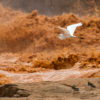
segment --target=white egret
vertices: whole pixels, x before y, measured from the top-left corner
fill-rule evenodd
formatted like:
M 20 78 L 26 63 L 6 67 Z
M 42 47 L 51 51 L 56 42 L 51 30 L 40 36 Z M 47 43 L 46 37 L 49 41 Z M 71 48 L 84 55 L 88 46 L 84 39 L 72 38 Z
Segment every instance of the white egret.
M 77 27 L 82 26 L 82 23 L 79 23 L 75 24 L 67 26 L 67 28 L 63 28 L 59 26 L 58 28 L 64 33 L 60 34 L 59 33 L 59 37 L 58 35 L 59 39 L 63 40 L 64 39 L 73 37 L 77 37 L 78 36 L 74 36 L 74 33 Z

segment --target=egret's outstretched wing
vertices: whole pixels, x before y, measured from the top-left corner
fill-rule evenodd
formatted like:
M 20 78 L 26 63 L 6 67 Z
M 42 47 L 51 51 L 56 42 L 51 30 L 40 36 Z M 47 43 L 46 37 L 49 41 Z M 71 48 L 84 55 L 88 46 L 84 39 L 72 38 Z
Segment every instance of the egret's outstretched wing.
M 82 26 L 82 23 L 76 23 L 78 24 L 74 24 L 67 27 L 68 32 L 69 30 L 70 35 L 72 35 L 72 37 L 75 31 L 78 26 Z

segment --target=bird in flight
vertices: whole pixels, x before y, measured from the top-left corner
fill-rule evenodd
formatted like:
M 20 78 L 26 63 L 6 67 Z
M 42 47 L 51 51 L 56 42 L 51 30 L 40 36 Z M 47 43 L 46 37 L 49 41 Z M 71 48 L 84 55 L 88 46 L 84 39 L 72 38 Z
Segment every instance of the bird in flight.
M 82 23 L 78 23 L 76 24 L 75 24 L 67 26 L 67 28 L 63 28 L 59 26 L 58 28 L 64 33 L 58 35 L 59 39 L 61 39 L 61 40 L 73 37 L 78 37 L 74 35 L 74 33 L 77 27 L 82 26 Z

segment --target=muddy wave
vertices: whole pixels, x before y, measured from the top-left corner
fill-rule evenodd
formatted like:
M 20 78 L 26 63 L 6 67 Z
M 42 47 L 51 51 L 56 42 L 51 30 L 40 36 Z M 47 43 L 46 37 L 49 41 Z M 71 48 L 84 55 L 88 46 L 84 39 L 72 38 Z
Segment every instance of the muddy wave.
M 92 16 L 79 17 L 78 15 L 72 14 L 65 14 L 65 13 L 59 16 L 48 17 L 48 16 L 38 14 L 36 10 L 31 13 L 24 13 L 19 11 L 15 11 L 8 8 L 3 8 L 2 4 L 1 6 L 0 4 L 0 12 L 1 10 L 0 17 L 0 66 L 0 70 L 17 73 L 31 73 L 43 71 L 47 71 L 52 69 L 56 70 L 65 69 L 76 68 L 79 70 L 92 69 L 90 70 L 99 69 L 100 67 L 100 45 L 99 47 L 100 41 L 100 18 L 95 16 L 90 17 Z M 84 26 L 77 28 L 74 35 L 79 36 L 83 38 L 72 38 L 63 40 L 59 40 L 58 35 L 62 32 L 56 27 L 60 26 L 63 27 L 67 27 L 67 26 L 78 22 L 82 22 Z M 95 78 L 100 76 L 99 73 L 97 76 L 95 73 Z M 94 76 L 90 76 L 90 77 L 94 77 Z M 96 71 L 97 72 L 100 70 Z
M 11 14 L 15 12 L 13 11 L 9 11 L 6 9 L 4 9 L 8 11 L 9 16 L 6 16 L 5 17 L 6 13 L 2 16 L 1 15 L 2 24 L 0 24 L 0 44 L 1 46 L 0 51 L 3 52 L 17 52 L 24 51 L 35 52 L 50 51 L 60 49 L 67 48 L 73 51 L 83 51 L 92 47 L 93 48 L 99 48 L 100 39 L 99 41 L 100 36 L 99 31 L 100 33 L 100 18 L 98 17 L 89 17 L 81 18 L 74 14 L 64 14 L 60 16 L 48 17 L 49 16 L 40 15 L 36 12 L 38 11 L 33 11 L 33 12 L 29 14 L 23 13 L 16 14 L 12 17 L 11 18 L 11 20 L 10 21 L 8 17 L 13 15 Z M 73 39 L 59 40 L 58 38 L 58 34 L 62 32 L 57 28 L 59 26 L 66 27 L 66 26 L 71 24 L 78 23 L 78 22 L 82 22 L 83 24 L 83 26 L 77 29 L 75 33 L 76 36 L 79 36 L 83 38 L 84 39 Z M 2 18 L 7 19 L 7 21 L 3 21 Z

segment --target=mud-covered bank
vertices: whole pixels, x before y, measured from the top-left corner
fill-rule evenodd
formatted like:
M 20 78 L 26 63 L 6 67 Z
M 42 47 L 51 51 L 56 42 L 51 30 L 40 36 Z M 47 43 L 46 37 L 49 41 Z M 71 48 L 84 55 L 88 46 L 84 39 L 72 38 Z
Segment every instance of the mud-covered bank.
M 68 79 L 63 81 L 53 82 L 48 82 L 50 81 L 46 82 L 33 83 L 21 84 L 12 84 L 4 85 L 0 86 L 0 99 L 3 100 L 59 100 L 57 99 L 63 100 L 67 100 L 65 99 L 72 100 L 99 100 L 100 98 L 100 79 L 98 78 L 89 79 L 87 78 L 81 79 L 83 78 L 79 78 L 75 79 Z M 92 87 L 89 83 L 93 85 L 95 87 Z

